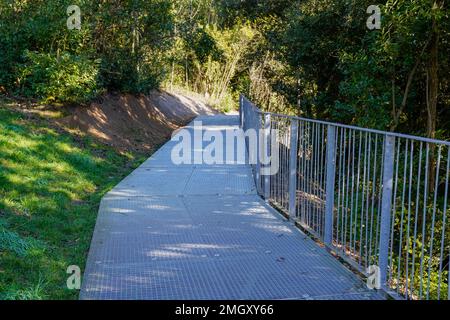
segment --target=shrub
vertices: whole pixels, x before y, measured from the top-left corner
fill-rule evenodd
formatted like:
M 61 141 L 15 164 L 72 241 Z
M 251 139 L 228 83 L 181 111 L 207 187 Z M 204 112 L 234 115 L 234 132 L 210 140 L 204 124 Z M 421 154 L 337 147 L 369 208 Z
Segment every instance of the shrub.
M 99 87 L 97 82 L 97 78 L 100 61 L 96 60 L 93 61 L 82 55 L 75 55 L 65 52 L 58 56 L 54 54 L 34 52 L 25 50 L 25 62 L 20 69 L 20 93 L 28 97 L 34 97 L 43 100 L 43 102 L 59 102 L 78 103 L 86 102 L 96 96 L 99 92 Z

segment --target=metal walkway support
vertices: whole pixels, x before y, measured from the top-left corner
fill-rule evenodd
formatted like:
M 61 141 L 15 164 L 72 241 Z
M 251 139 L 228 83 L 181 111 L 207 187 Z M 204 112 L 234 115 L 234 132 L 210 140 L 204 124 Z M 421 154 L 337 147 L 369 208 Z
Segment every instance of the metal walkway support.
M 225 150 L 234 150 L 238 153 L 239 148 L 225 148 L 231 141 L 227 139 L 221 142 L 219 136 L 238 129 L 240 120 L 247 126 L 251 120 L 257 126 L 256 119 L 246 110 L 241 110 L 241 116 L 201 116 L 183 130 L 107 194 L 102 200 L 82 282 L 81 299 L 174 299 L 178 300 L 195 299 L 378 299 L 383 298 L 376 292 L 367 288 L 365 283 L 346 268 L 325 249 L 319 246 L 276 211 L 258 195 L 253 172 L 258 166 L 250 165 L 246 155 L 234 164 L 173 164 L 173 158 L 180 141 L 197 130 L 208 136 L 198 149 L 193 148 L 189 155 L 199 160 L 213 140 L 225 147 L 217 150 L 215 156 L 225 159 Z M 260 184 L 265 179 L 256 179 Z

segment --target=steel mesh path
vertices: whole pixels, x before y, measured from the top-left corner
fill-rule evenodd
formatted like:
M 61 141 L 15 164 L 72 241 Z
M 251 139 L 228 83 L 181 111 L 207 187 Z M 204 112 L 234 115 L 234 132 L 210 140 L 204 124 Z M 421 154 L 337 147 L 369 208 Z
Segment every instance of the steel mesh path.
M 87 262 L 80 299 L 303 299 L 378 299 L 383 297 L 367 289 L 364 283 L 329 254 L 282 217 L 257 195 L 251 168 L 244 163 L 233 165 L 173 165 L 170 156 L 175 142 L 170 141 L 110 192 L 102 200 Z M 238 118 L 233 116 L 198 117 L 207 131 L 220 131 L 231 130 L 238 127 Z M 195 154 L 203 150 L 193 150 Z

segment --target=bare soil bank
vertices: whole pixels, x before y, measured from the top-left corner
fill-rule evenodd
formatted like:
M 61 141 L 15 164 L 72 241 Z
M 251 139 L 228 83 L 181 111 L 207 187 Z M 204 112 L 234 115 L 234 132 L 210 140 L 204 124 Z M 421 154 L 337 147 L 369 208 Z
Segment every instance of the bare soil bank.
M 198 115 L 218 113 L 205 104 L 188 97 L 178 94 L 173 94 L 155 90 L 149 95 L 134 96 L 129 94 L 123 95 L 117 95 L 109 94 L 104 96 L 97 102 L 92 103 L 87 107 L 79 106 L 68 109 L 69 115 L 56 121 L 57 124 L 63 127 L 77 130 L 92 136 L 120 151 L 128 151 L 142 153 L 148 153 L 153 151 L 170 138 L 172 131 L 186 124 Z

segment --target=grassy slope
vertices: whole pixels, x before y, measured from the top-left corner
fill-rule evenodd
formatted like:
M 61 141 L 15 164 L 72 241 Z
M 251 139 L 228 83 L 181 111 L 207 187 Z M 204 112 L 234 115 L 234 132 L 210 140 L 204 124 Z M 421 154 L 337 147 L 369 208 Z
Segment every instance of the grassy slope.
M 44 119 L 38 122 L 25 120 L 19 113 L 10 111 L 2 107 L 0 102 L 0 299 L 76 299 L 79 291 L 66 289 L 66 270 L 69 265 L 79 265 L 83 271 L 99 203 L 102 196 L 132 170 L 142 158 L 138 159 L 132 155 L 121 155 L 109 148 L 98 144 L 86 138 L 80 141 L 68 135 L 55 132 Z

